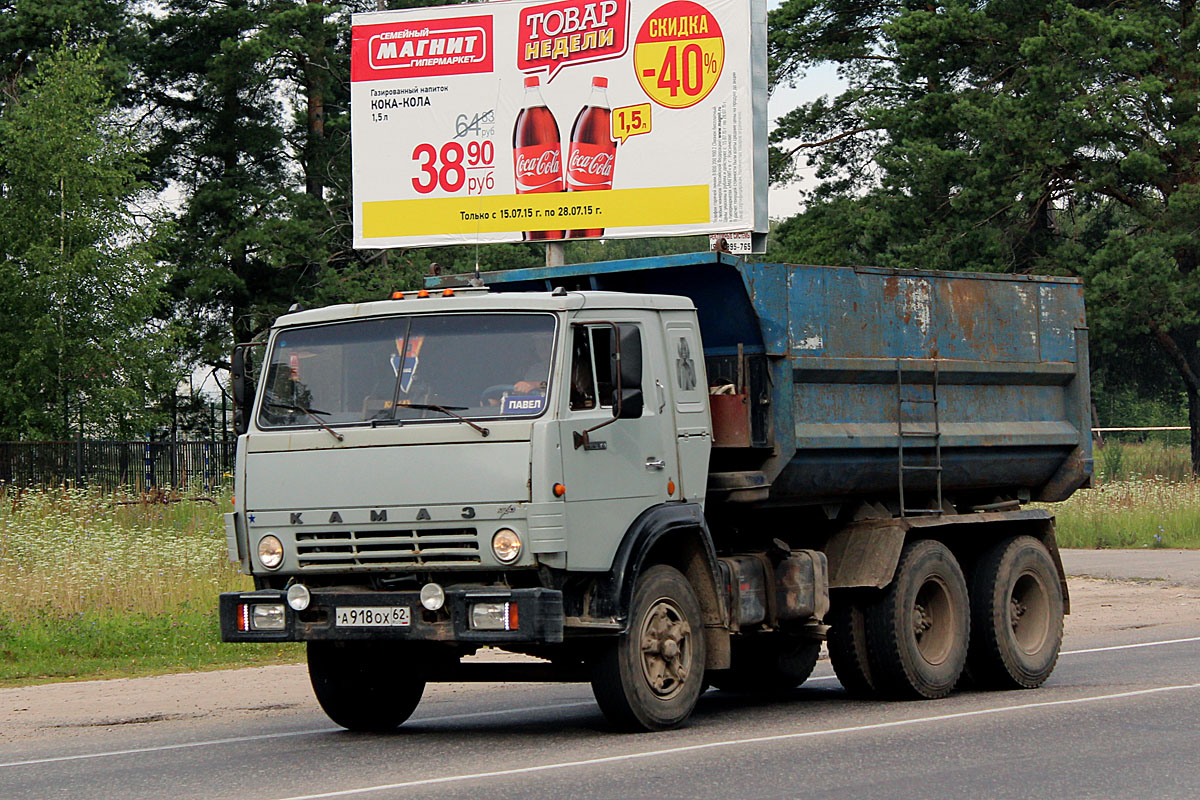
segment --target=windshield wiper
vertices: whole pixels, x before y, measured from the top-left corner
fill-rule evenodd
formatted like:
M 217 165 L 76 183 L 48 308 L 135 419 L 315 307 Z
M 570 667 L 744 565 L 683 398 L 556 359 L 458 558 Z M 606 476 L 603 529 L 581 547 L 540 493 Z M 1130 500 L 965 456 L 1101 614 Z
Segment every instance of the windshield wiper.
M 455 418 L 465 423 L 472 428 L 480 432 L 483 437 L 488 437 L 490 434 L 490 430 L 475 423 L 463 416 L 455 412 L 455 410 L 466 410 L 467 407 L 462 407 L 454 406 L 448 407 L 436 404 L 421 404 L 405 402 L 395 403 L 395 407 L 402 408 L 411 408 L 419 410 L 434 410 Z
M 330 412 L 306 408 L 298 405 L 281 403 L 270 401 L 265 401 L 263 405 L 272 408 L 304 413 L 312 419 L 324 430 L 331 434 L 339 442 L 344 441 L 344 436 L 336 431 L 322 420 L 318 415 L 328 415 Z

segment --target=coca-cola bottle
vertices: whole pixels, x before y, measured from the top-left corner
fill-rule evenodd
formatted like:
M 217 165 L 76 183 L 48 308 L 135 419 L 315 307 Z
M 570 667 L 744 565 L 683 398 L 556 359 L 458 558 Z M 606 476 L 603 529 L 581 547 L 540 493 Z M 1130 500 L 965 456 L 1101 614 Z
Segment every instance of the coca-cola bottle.
M 538 76 L 529 76 L 523 81 L 526 89 L 524 106 L 516 118 L 513 135 L 513 151 L 516 192 L 520 194 L 529 193 L 562 192 L 564 187 L 559 128 L 555 119 L 542 97 Z M 527 231 L 523 235 L 526 241 L 532 240 L 563 239 L 563 230 Z
M 615 159 L 616 142 L 611 138 L 611 111 L 606 93 L 608 82 L 607 77 L 594 77 L 592 81 L 592 92 L 587 104 L 583 107 L 576 118 L 572 128 L 567 165 L 567 182 L 569 192 L 611 189 Z M 604 228 L 570 230 L 567 238 L 589 238 L 603 236 Z

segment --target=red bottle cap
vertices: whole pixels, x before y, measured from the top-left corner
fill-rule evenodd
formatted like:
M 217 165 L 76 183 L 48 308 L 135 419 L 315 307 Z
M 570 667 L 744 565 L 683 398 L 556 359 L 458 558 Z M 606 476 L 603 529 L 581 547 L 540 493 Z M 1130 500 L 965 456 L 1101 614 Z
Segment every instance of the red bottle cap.
M 598 76 L 593 78 L 592 83 L 592 87 L 608 88 L 608 81 L 607 77 L 602 77 Z
M 527 88 L 539 86 L 540 80 L 538 76 L 527 76 L 524 80 L 524 86 Z

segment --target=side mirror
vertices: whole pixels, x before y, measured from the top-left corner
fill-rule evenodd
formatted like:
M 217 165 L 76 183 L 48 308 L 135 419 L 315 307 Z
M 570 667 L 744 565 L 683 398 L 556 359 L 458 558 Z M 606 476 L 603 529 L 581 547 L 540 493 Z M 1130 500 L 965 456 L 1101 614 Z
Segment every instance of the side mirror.
M 248 407 L 253 398 L 254 392 L 254 383 L 247 373 L 246 346 L 238 344 L 234 348 L 231 358 L 231 385 L 234 405 L 233 416 L 233 422 L 235 433 L 239 435 L 246 433 L 249 427 L 249 411 Z
M 613 349 L 612 374 L 620 377 L 613 391 L 612 405 L 614 410 L 614 417 L 621 419 L 636 419 L 642 416 L 644 407 L 642 383 L 642 350 L 640 332 L 636 325 L 616 325 L 620 345 Z

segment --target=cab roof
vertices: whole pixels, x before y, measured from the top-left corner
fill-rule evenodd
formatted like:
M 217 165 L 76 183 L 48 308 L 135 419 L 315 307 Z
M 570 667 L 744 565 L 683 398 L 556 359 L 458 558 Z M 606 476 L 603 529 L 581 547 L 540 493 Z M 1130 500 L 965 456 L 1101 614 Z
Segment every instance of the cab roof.
M 405 292 L 403 298 L 352 304 L 342 304 L 289 313 L 277 318 L 274 327 L 315 324 L 402 314 L 493 312 L 554 312 L 603 309 L 622 310 L 646 309 L 661 310 L 691 310 L 695 307 L 689 298 L 674 295 L 644 294 L 604 291 L 536 292 L 491 293 L 480 289 L 468 290 L 456 289 L 452 296 L 442 296 L 440 292 L 430 292 L 428 297 L 418 297 L 416 292 Z

